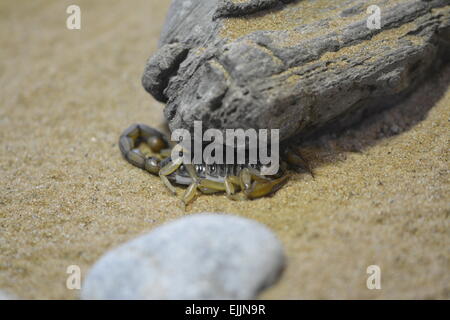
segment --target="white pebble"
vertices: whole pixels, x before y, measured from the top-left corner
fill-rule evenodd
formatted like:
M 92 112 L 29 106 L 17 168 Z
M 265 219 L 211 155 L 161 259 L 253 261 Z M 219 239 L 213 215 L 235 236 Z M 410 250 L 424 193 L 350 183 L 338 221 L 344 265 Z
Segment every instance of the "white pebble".
M 255 299 L 262 289 L 276 282 L 284 264 L 283 250 L 279 241 L 269 229 L 260 223 L 244 218 L 222 214 L 195 214 L 166 224 L 105 254 L 91 269 L 84 283 L 81 295 L 82 299 Z

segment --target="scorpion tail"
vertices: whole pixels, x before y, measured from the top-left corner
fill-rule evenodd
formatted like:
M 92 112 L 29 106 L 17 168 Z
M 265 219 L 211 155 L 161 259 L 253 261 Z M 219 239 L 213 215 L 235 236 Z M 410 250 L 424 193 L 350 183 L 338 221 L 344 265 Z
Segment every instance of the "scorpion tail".
M 161 132 L 146 125 L 140 124 L 133 124 L 123 132 L 119 139 L 119 148 L 123 156 L 128 162 L 137 167 L 146 170 L 153 174 L 158 174 L 159 170 L 159 161 L 158 157 L 147 157 L 139 148 L 140 143 L 145 143 L 153 153 L 159 154 L 163 150 L 169 148 L 169 143 L 166 137 Z

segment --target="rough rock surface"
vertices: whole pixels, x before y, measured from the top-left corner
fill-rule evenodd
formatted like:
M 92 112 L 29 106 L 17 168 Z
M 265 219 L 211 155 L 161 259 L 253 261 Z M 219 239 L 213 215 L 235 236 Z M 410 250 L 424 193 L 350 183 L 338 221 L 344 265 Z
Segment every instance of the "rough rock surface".
M 214 14 L 213 19 L 216 19 L 222 17 L 239 16 L 257 12 L 263 10 L 272 8 L 282 3 L 288 3 L 294 0 L 219 0 L 218 5 Z
M 143 86 L 157 99 L 167 103 L 164 113 L 171 129 L 184 128 L 192 130 L 194 121 L 202 119 L 204 128 L 270 128 L 279 128 L 281 140 L 297 134 L 305 134 L 330 124 L 347 124 L 358 120 L 364 112 L 374 112 L 395 102 L 413 90 L 426 74 L 447 61 L 450 54 L 450 6 L 448 0 L 376 0 L 368 2 L 363 0 L 309 0 L 297 1 L 253 0 L 173 0 L 160 40 L 160 50 L 148 61 L 143 78 Z M 381 29 L 368 29 L 368 5 L 378 5 L 381 10 Z
M 262 289 L 272 284 L 277 279 L 284 264 L 283 247 L 270 230 L 259 223 L 243 218 L 218 214 L 199 214 L 186 217 L 165 225 L 120 247 L 109 252 L 96 263 L 88 275 L 82 289 L 82 299 L 254 299 Z

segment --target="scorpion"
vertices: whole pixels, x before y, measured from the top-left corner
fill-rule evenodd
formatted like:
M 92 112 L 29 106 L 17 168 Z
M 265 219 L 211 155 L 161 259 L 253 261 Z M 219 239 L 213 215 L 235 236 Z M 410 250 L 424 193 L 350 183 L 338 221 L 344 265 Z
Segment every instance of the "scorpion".
M 133 124 L 123 132 L 119 139 L 119 147 L 123 156 L 129 163 L 150 173 L 159 176 L 163 183 L 174 196 L 178 193 L 173 185 L 188 186 L 181 199 L 185 206 L 194 199 L 198 191 L 204 194 L 211 194 L 225 191 L 227 197 L 232 200 L 248 200 L 260 198 L 273 193 L 280 189 L 290 176 L 287 172 L 287 167 L 306 170 L 314 177 L 308 164 L 298 151 L 294 152 L 291 148 L 284 147 L 280 163 L 280 168 L 277 174 L 269 177 L 260 174 L 261 164 L 208 164 L 204 163 L 198 164 L 183 163 L 182 158 L 173 161 L 171 157 L 173 146 L 165 135 L 156 129 L 143 124 Z

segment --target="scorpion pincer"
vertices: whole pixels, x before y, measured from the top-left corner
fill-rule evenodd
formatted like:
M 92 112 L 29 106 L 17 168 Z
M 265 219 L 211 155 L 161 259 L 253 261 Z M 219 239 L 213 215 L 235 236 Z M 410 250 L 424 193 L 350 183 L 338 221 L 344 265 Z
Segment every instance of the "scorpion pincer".
M 205 194 L 210 194 L 224 191 L 229 199 L 236 200 L 256 199 L 270 194 L 280 189 L 287 180 L 289 176 L 286 171 L 287 163 L 297 168 L 309 169 L 306 163 L 299 153 L 295 153 L 285 148 L 283 155 L 286 160 L 281 162 L 279 172 L 273 176 L 264 176 L 260 174 L 261 164 L 248 164 L 244 165 L 234 164 L 184 164 L 181 157 L 176 162 L 171 159 L 172 146 L 167 137 L 159 131 L 144 124 L 134 124 L 125 130 L 119 138 L 119 148 L 124 158 L 133 165 L 160 177 L 165 186 L 176 196 L 176 190 L 174 184 L 188 187 L 181 199 L 185 205 L 192 201 L 198 191 Z

